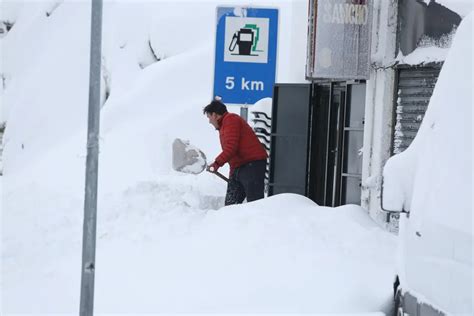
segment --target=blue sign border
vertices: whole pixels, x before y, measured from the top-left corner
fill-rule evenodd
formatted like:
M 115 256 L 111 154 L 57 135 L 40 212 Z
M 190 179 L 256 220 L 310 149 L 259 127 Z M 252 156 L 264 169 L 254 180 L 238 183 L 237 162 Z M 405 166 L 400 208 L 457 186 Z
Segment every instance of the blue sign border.
M 227 104 L 233 104 L 250 105 L 255 103 L 261 99 L 268 97 L 272 97 L 276 73 L 277 46 L 278 32 L 278 9 L 274 8 L 228 7 L 217 7 L 217 25 L 215 55 L 214 82 L 214 91 L 212 95 L 221 97 L 223 102 Z M 224 61 L 225 31 L 225 27 L 226 17 L 237 17 L 234 13 L 236 9 L 239 10 L 243 9 L 246 10 L 246 17 L 265 18 L 269 18 L 268 58 L 266 63 L 258 63 L 228 62 Z M 263 90 L 259 90 L 255 91 L 246 89 L 242 90 L 242 77 L 244 81 L 255 82 L 263 82 L 264 86 Z M 233 89 L 226 88 L 226 77 L 232 77 L 235 84 Z

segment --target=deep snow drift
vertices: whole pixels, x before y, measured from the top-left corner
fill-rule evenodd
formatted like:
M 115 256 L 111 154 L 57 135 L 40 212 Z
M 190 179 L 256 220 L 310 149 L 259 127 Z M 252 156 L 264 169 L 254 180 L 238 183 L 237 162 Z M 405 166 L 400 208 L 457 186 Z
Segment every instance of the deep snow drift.
M 102 108 L 96 278 L 96 311 L 124 313 L 177 312 L 367 312 L 387 310 L 392 294 L 394 236 L 380 230 L 360 207 L 322 208 L 301 196 L 283 195 L 244 205 L 222 208 L 226 183 L 211 174 L 190 175 L 174 172 L 171 167 L 171 143 L 177 137 L 190 141 L 212 159 L 219 153 L 218 136 L 201 112 L 211 97 L 215 8 L 217 1 L 201 3 L 165 2 L 138 5 L 122 2 L 109 2 L 104 9 L 104 60 L 103 97 L 109 96 Z M 5 140 L 2 210 L 2 313 L 77 313 L 79 301 L 87 105 L 89 36 L 89 6 L 80 3 L 51 1 L 32 4 L 10 2 L 2 13 L 15 22 L 9 33 L 0 40 L 4 62 L 0 69 L 8 79 L 1 96 L 3 120 L 7 121 Z M 304 80 L 305 29 L 306 1 L 280 1 L 280 42 L 278 74 L 280 82 Z M 263 5 L 271 2 L 253 0 L 253 4 Z M 189 39 L 186 43 L 175 41 L 182 37 Z
M 384 208 L 395 210 L 405 210 L 410 212 L 409 216 L 402 215 L 400 226 L 400 266 L 398 271 L 404 290 L 420 296 L 423 300 L 435 305 L 438 309 L 457 315 L 471 315 L 473 311 L 473 242 L 472 157 L 473 141 L 472 118 L 474 77 L 473 76 L 473 38 L 474 12 L 463 19 L 456 34 L 451 48 L 442 68 L 427 111 L 416 137 L 407 150 L 389 159 L 384 168 Z
M 301 312 L 362 312 L 384 310 L 390 305 L 394 237 L 381 230 L 360 207 L 348 206 L 332 209 L 319 207 L 304 197 L 293 195 L 281 195 L 245 205 L 224 208 L 217 211 L 199 209 L 210 207 L 199 203 L 206 200 L 190 187 L 168 181 L 138 184 L 115 198 L 111 196 L 102 198 L 98 237 L 96 299 L 96 312 L 148 313 L 153 312 Z M 73 312 L 78 303 L 80 248 L 78 223 L 70 217 L 58 216 L 61 220 L 42 229 L 29 222 L 24 223 L 31 228 L 29 232 L 19 232 L 36 238 L 37 242 L 31 247 L 18 241 L 27 239 L 20 237 L 7 241 L 4 255 L 4 311 L 9 312 Z M 74 212 L 73 206 L 66 211 Z

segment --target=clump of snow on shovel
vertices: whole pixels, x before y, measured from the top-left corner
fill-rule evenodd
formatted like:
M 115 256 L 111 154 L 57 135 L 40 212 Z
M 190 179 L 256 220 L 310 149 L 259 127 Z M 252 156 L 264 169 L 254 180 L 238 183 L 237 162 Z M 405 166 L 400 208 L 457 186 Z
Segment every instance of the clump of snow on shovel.
M 172 147 L 173 153 L 172 165 L 173 163 L 173 169 L 177 171 L 186 173 L 197 174 L 201 173 L 206 167 L 207 163 L 205 154 L 200 150 L 196 147 L 190 144 L 189 140 L 182 140 L 178 138 L 174 140 Z

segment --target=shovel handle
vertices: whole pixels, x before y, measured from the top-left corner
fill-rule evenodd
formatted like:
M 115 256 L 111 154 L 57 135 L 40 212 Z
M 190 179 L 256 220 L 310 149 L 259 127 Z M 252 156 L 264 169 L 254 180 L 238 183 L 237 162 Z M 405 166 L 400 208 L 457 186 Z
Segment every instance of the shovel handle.
M 220 178 L 227 182 L 229 182 L 229 179 L 219 172 L 217 171 L 212 171 L 208 169 L 207 170 L 207 171 L 214 174 Z
M 211 173 L 214 173 L 220 178 L 227 182 L 229 182 L 229 179 L 219 172 L 217 171 Z

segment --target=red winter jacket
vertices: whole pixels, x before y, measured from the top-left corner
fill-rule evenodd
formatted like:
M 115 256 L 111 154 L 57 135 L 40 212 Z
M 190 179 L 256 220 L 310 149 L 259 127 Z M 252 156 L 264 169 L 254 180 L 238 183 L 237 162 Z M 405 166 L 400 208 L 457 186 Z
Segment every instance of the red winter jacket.
M 223 151 L 214 161 L 220 166 L 221 166 L 228 162 L 230 166 L 230 174 L 232 174 L 234 169 L 252 161 L 263 160 L 267 159 L 268 155 L 252 129 L 245 120 L 244 120 L 237 114 L 225 112 L 224 114 L 219 122 L 219 133 L 221 145 Z

